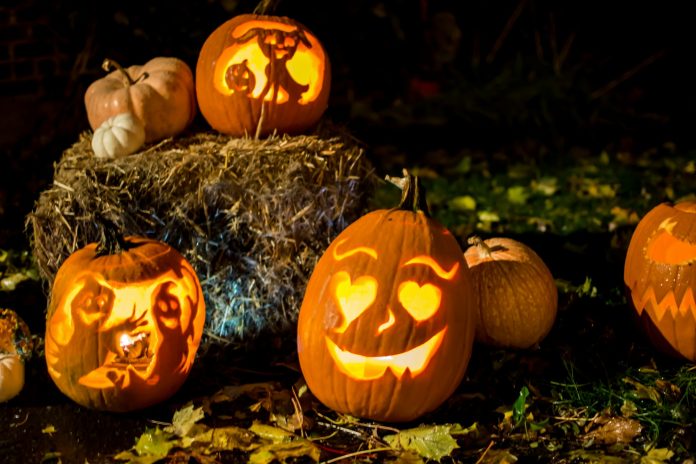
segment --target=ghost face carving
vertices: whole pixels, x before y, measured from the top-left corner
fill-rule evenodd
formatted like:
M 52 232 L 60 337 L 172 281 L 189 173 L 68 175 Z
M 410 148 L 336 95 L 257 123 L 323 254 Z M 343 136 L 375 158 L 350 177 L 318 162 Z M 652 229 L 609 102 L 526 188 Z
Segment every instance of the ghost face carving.
M 664 203 L 655 207 L 642 218 L 632 236 L 627 252 L 624 271 L 624 281 L 630 293 L 632 303 L 651 341 L 660 349 L 696 362 L 696 303 L 694 293 L 696 289 L 696 202 L 684 201 L 673 205 Z
M 408 421 L 439 406 L 457 386 L 466 369 L 473 340 L 473 303 L 468 270 L 459 245 L 446 229 L 420 212 L 379 210 L 362 217 L 337 237 L 317 263 L 308 285 L 300 312 L 298 328 L 298 350 L 302 371 L 310 389 L 317 398 L 335 410 L 370 419 L 392 421 Z
M 239 136 L 256 133 L 259 128 L 260 136 L 275 131 L 292 133 L 303 130 L 316 122 L 327 106 L 330 82 L 330 68 L 328 58 L 319 40 L 304 26 L 288 18 L 262 15 L 240 15 L 224 23 L 209 36 L 200 52 L 196 73 L 196 88 L 199 107 L 206 120 L 218 131 Z
M 129 250 L 114 255 L 98 256 L 95 244 L 89 245 L 70 256 L 60 268 L 53 285 L 46 334 L 46 360 L 49 373 L 56 384 L 65 394 L 86 407 L 115 411 L 125 411 L 143 408 L 164 400 L 176 392 L 188 375 L 199 344 L 205 319 L 205 307 L 199 282 L 192 268 L 179 253 L 162 243 L 145 239 L 129 238 Z

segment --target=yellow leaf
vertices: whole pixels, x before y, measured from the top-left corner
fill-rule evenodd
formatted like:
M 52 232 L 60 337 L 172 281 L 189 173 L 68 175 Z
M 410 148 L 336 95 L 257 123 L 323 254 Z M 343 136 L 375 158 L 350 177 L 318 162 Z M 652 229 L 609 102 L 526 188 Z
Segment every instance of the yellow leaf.
M 452 210 L 465 211 L 475 210 L 477 205 L 476 200 L 472 196 L 466 195 L 453 197 L 448 203 L 449 206 Z
M 50 424 L 49 425 L 42 429 L 41 431 L 42 433 L 51 435 L 56 432 L 56 430 L 54 426 Z
M 297 458 L 305 456 L 308 457 L 316 462 L 319 461 L 321 450 L 311 442 L 305 439 L 297 439 L 290 442 L 273 443 L 259 447 L 249 457 L 248 464 L 269 464 L 272 462 L 277 461 L 284 464 L 288 458 Z

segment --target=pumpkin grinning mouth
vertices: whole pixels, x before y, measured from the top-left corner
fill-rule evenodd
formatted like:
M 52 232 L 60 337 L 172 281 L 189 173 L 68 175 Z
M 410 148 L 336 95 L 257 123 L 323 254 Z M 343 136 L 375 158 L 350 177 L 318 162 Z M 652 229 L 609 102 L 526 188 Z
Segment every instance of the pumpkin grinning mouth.
M 447 328 L 443 329 L 421 345 L 401 353 L 390 355 L 370 357 L 361 355 L 339 348 L 336 343 L 325 336 L 327 347 L 339 370 L 347 376 L 357 380 L 374 380 L 383 376 L 388 368 L 400 380 L 407 370 L 415 377 L 425 370 L 429 362 L 441 345 Z

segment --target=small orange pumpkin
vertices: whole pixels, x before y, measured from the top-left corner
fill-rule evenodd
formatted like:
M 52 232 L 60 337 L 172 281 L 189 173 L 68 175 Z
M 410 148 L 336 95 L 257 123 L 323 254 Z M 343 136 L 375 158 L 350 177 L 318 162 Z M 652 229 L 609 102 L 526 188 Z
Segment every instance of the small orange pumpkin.
M 510 238 L 491 238 L 484 241 L 477 237 L 472 237 L 469 241 L 472 245 L 466 251 L 464 256 L 470 269 L 476 297 L 478 316 L 476 334 L 477 341 L 492 346 L 522 349 L 533 347 L 546 337 L 554 324 L 557 314 L 558 292 L 551 272 L 537 253 L 525 244 Z
M 321 43 L 305 26 L 290 18 L 265 15 L 243 14 L 228 20 L 212 32 L 201 48 L 196 68 L 196 95 L 201 112 L 211 127 L 220 132 L 236 136 L 253 135 L 261 136 L 277 131 L 281 133 L 299 133 L 313 126 L 320 118 L 327 107 L 330 88 L 331 69 L 329 59 Z
M 192 70 L 184 61 L 173 57 L 156 57 L 141 65 L 135 65 L 125 68 L 110 59 L 105 60 L 102 67 L 107 71 L 113 71 L 104 77 L 93 82 L 86 91 L 84 98 L 88 119 L 92 129 L 96 130 L 109 118 L 129 111 L 144 124 L 146 144 L 177 135 L 189 126 L 196 114 L 196 104 Z
M 696 201 L 686 200 L 675 204 L 662 203 L 652 209 L 639 221 L 629 243 L 624 266 L 624 281 L 630 294 L 632 304 L 650 340 L 659 350 L 696 362 Z
M 428 215 L 424 194 L 419 179 L 407 176 L 399 208 L 376 210 L 358 219 L 337 236 L 319 260 L 308 283 L 299 314 L 297 343 L 300 367 L 310 390 L 321 402 L 337 411 L 369 419 L 394 422 L 413 420 L 441 405 L 458 386 L 465 372 L 472 350 L 475 323 L 474 304 L 469 272 L 457 241 L 447 229 Z
M 140 409 L 163 401 L 175 393 L 187 378 L 199 345 L 205 320 L 205 304 L 199 281 L 191 265 L 174 249 L 162 242 L 140 237 L 125 237 L 114 252 L 103 250 L 94 242 L 70 255 L 59 268 L 52 286 L 48 311 L 45 341 L 45 355 L 49 374 L 62 392 L 82 406 L 101 410 L 126 411 Z

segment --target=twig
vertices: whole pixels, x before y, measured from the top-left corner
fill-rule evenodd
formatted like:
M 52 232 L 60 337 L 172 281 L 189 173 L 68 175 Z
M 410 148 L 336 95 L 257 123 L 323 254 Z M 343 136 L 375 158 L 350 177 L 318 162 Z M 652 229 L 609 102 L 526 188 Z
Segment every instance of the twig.
M 495 441 L 491 440 L 487 447 L 479 458 L 476 462 L 476 464 L 478 464 L 482 463 L 484 458 L 488 452 L 492 447 Z
M 393 451 L 393 448 L 387 447 L 382 448 L 378 448 L 359 451 L 347 454 L 334 458 L 330 459 L 326 461 L 321 461 L 320 464 L 329 464 L 340 461 L 345 459 L 349 459 L 353 457 L 380 452 Z
M 517 21 L 525 7 L 528 1 L 529 0 L 520 0 L 516 8 L 511 15 L 503 29 L 496 40 L 491 50 L 486 58 L 486 62 L 490 63 L 494 60 L 496 55 L 501 47 L 503 43 L 509 34 L 516 21 Z
M 607 94 L 620 84 L 624 82 L 632 77 L 644 68 L 652 64 L 666 54 L 665 50 L 660 50 L 647 58 L 637 65 L 621 74 L 620 76 L 607 84 L 591 93 L 591 100 L 594 100 Z

